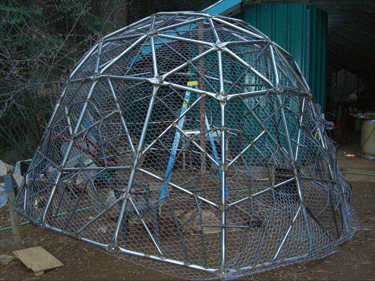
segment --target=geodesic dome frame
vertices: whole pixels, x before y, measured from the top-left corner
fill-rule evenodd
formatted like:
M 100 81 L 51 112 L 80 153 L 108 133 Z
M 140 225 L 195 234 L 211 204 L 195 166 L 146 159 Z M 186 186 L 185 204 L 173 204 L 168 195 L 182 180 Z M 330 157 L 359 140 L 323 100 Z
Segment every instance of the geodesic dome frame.
M 232 278 L 284 265 L 323 257 L 333 252 L 336 246 L 352 237 L 354 230 L 350 206 L 350 186 L 337 169 L 335 144 L 327 137 L 319 106 L 313 101 L 311 92 L 295 61 L 288 53 L 262 33 L 241 20 L 201 13 L 181 12 L 156 14 L 106 36 L 85 55 L 72 72 L 48 124 L 15 203 L 17 210 L 36 224 L 96 245 L 118 256 L 122 256 L 165 273 L 190 279 L 215 278 Z

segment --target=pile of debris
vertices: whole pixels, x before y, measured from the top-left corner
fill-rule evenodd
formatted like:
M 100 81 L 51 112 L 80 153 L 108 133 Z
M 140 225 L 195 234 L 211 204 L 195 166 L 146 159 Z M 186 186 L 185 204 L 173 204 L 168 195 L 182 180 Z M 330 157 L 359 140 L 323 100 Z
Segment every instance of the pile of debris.
M 7 201 L 7 196 L 5 187 L 5 183 L 3 177 L 11 174 L 17 185 L 17 187 L 20 187 L 22 182 L 24 178 L 23 175 L 26 171 L 30 162 L 30 160 L 21 161 L 17 162 L 15 166 L 6 163 L 1 160 L 0 161 L 0 208 L 6 205 Z

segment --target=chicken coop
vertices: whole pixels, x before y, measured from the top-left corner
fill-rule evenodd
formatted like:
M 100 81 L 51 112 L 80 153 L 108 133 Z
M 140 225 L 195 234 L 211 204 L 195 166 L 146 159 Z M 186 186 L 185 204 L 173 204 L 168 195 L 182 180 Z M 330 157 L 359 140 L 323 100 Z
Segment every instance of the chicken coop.
M 78 63 L 71 73 L 37 149 L 15 202 L 17 211 L 38 225 L 95 245 L 112 254 L 177 277 L 191 279 L 230 279 L 294 263 L 321 258 L 334 252 L 338 245 L 351 238 L 355 231 L 350 202 L 351 188 L 337 167 L 335 145 L 326 133 L 326 123 L 298 66 L 290 54 L 257 29 L 238 19 L 193 12 L 170 12 L 154 14 L 108 35 L 94 45 Z

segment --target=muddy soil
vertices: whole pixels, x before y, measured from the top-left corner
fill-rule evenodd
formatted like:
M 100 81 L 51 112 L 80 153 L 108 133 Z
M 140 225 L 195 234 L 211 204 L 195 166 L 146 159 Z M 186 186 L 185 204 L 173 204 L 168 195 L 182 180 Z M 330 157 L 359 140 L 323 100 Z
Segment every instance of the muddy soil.
M 353 152 L 348 148 L 338 150 L 338 162 L 346 177 L 351 183 L 353 190 L 352 205 L 360 223 L 358 230 L 352 239 L 340 246 L 337 252 L 323 259 L 289 266 L 245 277 L 241 280 L 375 280 L 375 176 L 367 174 L 375 174 L 375 161 L 361 158 L 351 158 L 343 156 L 343 152 Z M 119 259 L 104 252 L 93 246 L 53 232 L 36 227 L 23 219 L 26 224 L 21 226 L 22 236 L 22 244 L 18 246 L 13 243 L 12 229 L 0 230 L 0 254 L 7 254 L 11 255 L 14 250 L 37 246 L 42 246 L 63 263 L 63 267 L 48 271 L 40 276 L 34 276 L 33 272 L 25 267 L 18 259 L 7 265 L 0 265 L 0 280 L 176 280 L 176 278 L 136 265 L 123 259 Z M 11 225 L 7 207 L 0 208 L 0 228 L 3 229 Z

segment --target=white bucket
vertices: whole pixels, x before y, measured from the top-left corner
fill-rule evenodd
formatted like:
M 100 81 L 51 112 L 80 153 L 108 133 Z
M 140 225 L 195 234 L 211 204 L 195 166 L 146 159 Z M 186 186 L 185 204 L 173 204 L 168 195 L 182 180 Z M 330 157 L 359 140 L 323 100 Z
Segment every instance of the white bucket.
M 368 120 L 363 120 L 362 124 L 361 137 L 361 156 L 365 158 L 371 159 L 375 159 L 375 119 L 366 119 Z

